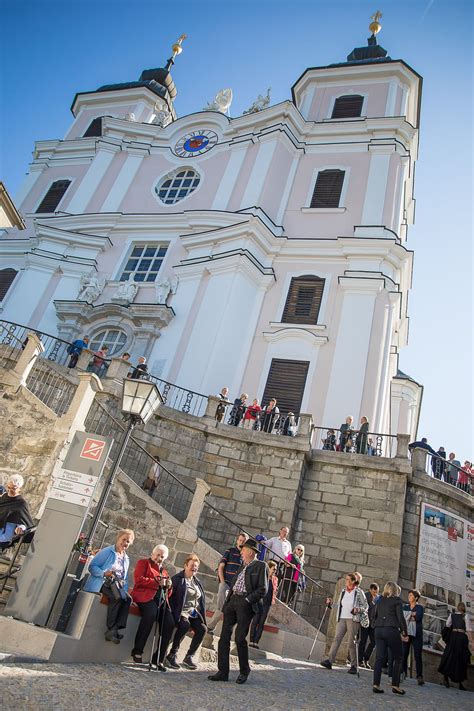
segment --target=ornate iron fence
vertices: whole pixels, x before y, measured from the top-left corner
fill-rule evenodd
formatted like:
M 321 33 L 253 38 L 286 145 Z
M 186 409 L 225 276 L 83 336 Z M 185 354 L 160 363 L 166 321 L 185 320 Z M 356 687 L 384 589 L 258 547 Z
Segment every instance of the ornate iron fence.
M 370 432 L 365 433 L 360 445 L 358 447 L 357 438 L 358 430 L 353 430 L 348 444 L 344 448 L 345 453 L 352 453 L 365 454 L 371 456 L 377 456 L 392 457 L 396 455 L 397 439 L 396 435 Z M 314 431 L 312 441 L 312 448 L 330 451 L 341 451 L 341 434 L 339 428 L 323 427 L 314 427 Z
M 190 414 L 196 416 L 203 416 L 206 409 L 208 397 L 202 394 L 176 385 L 149 374 L 149 379 L 157 384 L 162 395 L 164 404 L 168 407 L 182 412 L 186 414 Z
M 7 369 L 12 369 L 23 351 L 29 329 L 23 326 L 0 319 L 0 367 Z

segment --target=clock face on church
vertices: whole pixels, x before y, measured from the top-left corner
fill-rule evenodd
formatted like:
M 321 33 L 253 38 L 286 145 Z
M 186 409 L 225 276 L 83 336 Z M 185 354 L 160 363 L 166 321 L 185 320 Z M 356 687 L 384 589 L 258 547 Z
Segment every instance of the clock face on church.
M 175 146 L 175 152 L 179 157 L 188 158 L 200 155 L 210 150 L 218 141 L 218 136 L 214 131 L 206 129 L 202 130 L 198 129 L 185 135 L 179 139 Z

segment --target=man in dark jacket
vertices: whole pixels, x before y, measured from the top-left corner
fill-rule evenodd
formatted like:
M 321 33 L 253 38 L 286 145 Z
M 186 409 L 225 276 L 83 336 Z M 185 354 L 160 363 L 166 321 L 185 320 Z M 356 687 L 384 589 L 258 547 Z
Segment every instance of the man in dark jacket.
M 239 662 L 239 675 L 235 683 L 242 684 L 246 682 L 250 672 L 248 657 L 248 645 L 246 639 L 253 616 L 260 608 L 268 587 L 267 565 L 256 558 L 260 548 L 254 539 L 248 539 L 243 545 L 241 553 L 243 564 L 231 584 L 228 596 L 223 608 L 224 620 L 218 647 L 218 672 L 208 677 L 211 681 L 228 681 L 229 670 L 230 643 L 233 629 L 236 625 L 235 638 Z

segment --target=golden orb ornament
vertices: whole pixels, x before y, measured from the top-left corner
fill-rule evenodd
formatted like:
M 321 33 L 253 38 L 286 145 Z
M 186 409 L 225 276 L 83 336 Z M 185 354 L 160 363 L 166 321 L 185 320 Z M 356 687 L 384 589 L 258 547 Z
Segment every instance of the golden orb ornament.
M 372 21 L 369 26 L 369 29 L 374 36 L 379 33 L 382 27 L 380 23 L 380 19 L 382 18 L 382 14 L 378 9 L 376 12 L 371 18 Z

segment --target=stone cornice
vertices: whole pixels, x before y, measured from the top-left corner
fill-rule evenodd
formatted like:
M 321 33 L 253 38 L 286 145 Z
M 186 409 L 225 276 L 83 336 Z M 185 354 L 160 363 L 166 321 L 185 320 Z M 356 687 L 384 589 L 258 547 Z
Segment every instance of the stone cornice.
M 281 324 L 281 328 L 274 331 L 262 333 L 264 340 L 270 343 L 274 343 L 287 340 L 302 340 L 308 343 L 312 346 L 319 346 L 324 345 L 329 341 L 328 337 L 315 333 L 311 327 L 306 327 L 303 325 L 291 325 Z

